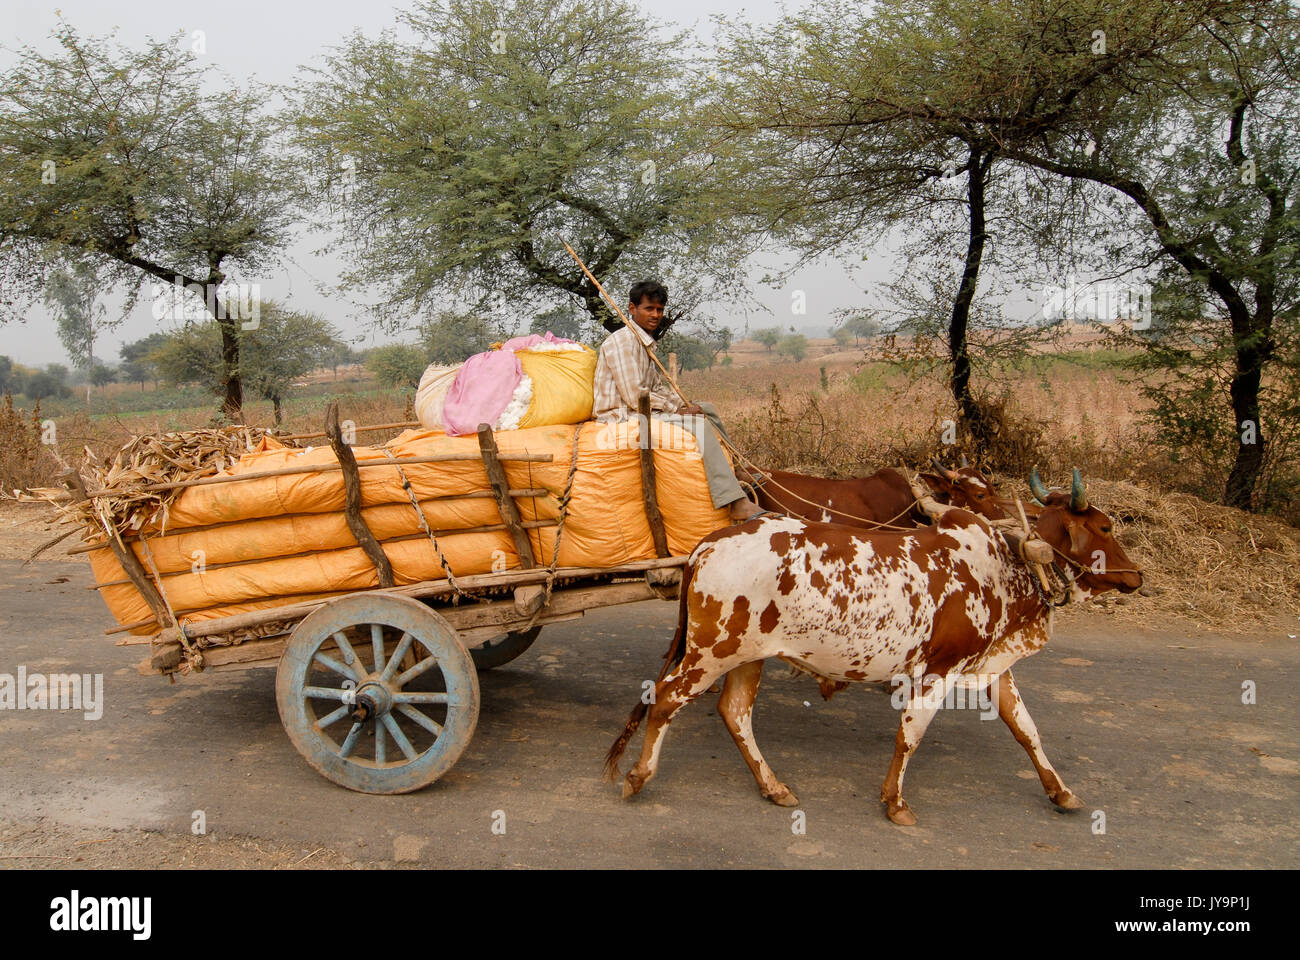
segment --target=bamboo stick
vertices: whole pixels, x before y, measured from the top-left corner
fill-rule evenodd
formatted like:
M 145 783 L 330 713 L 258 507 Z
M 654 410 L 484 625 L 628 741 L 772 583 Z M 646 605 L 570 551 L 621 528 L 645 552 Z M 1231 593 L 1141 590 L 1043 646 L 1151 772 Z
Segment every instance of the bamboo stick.
M 332 472 L 341 469 L 338 464 L 315 464 L 254 473 L 209 477 L 192 480 L 148 485 L 135 488 L 130 493 L 157 492 L 213 484 L 311 473 Z M 472 461 L 481 459 L 477 454 L 440 454 L 424 456 L 378 460 L 357 461 L 358 468 L 383 467 L 424 463 Z M 504 462 L 553 462 L 553 454 L 498 454 L 498 459 Z M 112 496 L 123 492 L 115 489 L 104 489 L 87 493 L 88 497 Z
M 280 606 L 185 624 L 186 635 L 192 638 L 217 635 L 282 619 L 299 619 L 334 598 L 330 597 L 296 604 Z M 683 556 L 632 562 L 612 567 L 558 567 L 554 574 L 557 580 L 610 575 L 615 576 L 684 565 L 688 558 Z M 457 583 L 462 591 L 496 586 L 512 586 L 545 582 L 549 573 L 545 568 L 530 569 L 457 577 Z M 357 591 L 353 592 L 382 593 L 413 597 L 429 597 L 453 593 L 451 585 L 445 579 L 429 581 L 383 590 Z M 157 643 L 166 643 L 173 639 L 174 630 L 164 630 L 157 638 Z M 134 625 L 143 626 L 150 621 Z
M 273 560 L 294 559 L 332 552 L 344 548 L 302 551 L 297 553 L 272 557 L 265 557 L 214 564 L 206 564 L 204 572 L 226 568 L 261 563 Z M 509 528 L 502 523 L 483 525 L 474 527 L 432 531 L 436 537 L 441 537 L 460 534 L 499 532 Z M 379 539 L 380 544 L 385 544 L 427 539 L 427 533 L 421 532 Z M 535 521 L 524 521 L 520 524 L 526 529 L 536 529 L 558 525 L 558 520 L 548 519 Z M 84 589 L 95 591 L 112 586 L 124 585 L 131 582 L 129 579 L 118 579 L 88 586 Z M 190 570 L 165 571 L 160 576 L 167 577 L 190 575 Z
M 396 423 L 361 426 L 354 427 L 354 433 L 372 432 L 393 429 L 397 429 L 422 426 L 419 421 L 405 421 Z M 283 435 L 272 435 L 278 440 L 298 440 L 324 438 L 328 435 L 322 431 L 310 433 Z
M 289 514 L 275 514 L 269 517 L 249 518 L 196 526 L 169 526 L 163 536 L 195 533 L 263 520 L 322 516 L 322 513 L 293 513 Z M 472 491 L 467 493 L 445 495 L 420 499 L 421 504 L 435 503 L 474 499 L 493 499 L 496 495 L 490 491 Z M 550 491 L 543 488 L 526 488 L 509 490 L 511 497 L 544 497 L 550 495 Z M 104 548 L 108 544 L 102 540 L 68 549 L 66 554 L 81 554 Z M 399 506 L 398 501 L 390 503 L 374 504 L 363 508 L 363 512 L 380 507 Z M 139 537 L 123 537 L 125 543 L 138 542 Z M 459 532 L 448 530 L 437 534 Z

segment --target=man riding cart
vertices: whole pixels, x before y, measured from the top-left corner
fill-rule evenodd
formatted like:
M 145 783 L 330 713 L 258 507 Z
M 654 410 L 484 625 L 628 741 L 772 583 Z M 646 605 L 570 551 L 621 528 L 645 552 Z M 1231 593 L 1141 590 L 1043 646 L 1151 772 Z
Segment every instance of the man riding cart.
M 668 295 L 666 287 L 657 281 L 643 280 L 630 289 L 628 311 L 631 321 L 605 339 L 599 350 L 593 389 L 593 417 L 604 423 L 618 422 L 635 417 L 639 397 L 644 390 L 649 392 L 651 413 L 658 419 L 683 426 L 695 436 L 705 469 L 710 494 L 714 508 L 729 507 L 732 521 L 743 521 L 761 512 L 759 507 L 747 498 L 722 447 L 722 442 L 731 443 L 716 409 L 709 403 L 686 403 L 678 394 L 653 358 L 654 345 L 671 324 L 663 318 Z

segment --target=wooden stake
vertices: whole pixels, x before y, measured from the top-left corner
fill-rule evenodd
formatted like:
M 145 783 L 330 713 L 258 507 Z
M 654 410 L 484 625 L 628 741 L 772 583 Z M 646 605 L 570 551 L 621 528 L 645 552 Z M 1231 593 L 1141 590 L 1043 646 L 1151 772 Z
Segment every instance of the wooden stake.
M 521 524 L 521 518 L 516 505 L 510 495 L 509 487 L 490 424 L 483 423 L 478 426 L 477 432 L 482 460 L 500 512 L 504 522 L 509 529 L 524 570 L 535 567 L 535 560 L 529 539 Z
M 643 501 L 657 556 L 662 557 L 669 557 L 669 552 L 664 521 L 657 502 L 657 497 L 654 452 L 651 445 L 651 416 L 649 393 L 642 389 L 638 399 L 638 409 L 640 436 L 640 459 Z
M 166 605 L 157 589 L 149 579 L 139 559 L 132 550 L 126 547 L 111 524 L 106 521 L 97 508 L 96 513 L 108 539 L 107 544 L 114 554 L 128 577 L 152 612 L 157 623 L 161 625 L 173 622 Z M 74 499 L 79 501 L 90 499 L 83 480 L 75 469 L 64 475 L 70 485 Z
M 343 441 L 338 418 L 337 401 L 332 401 L 327 408 L 325 431 L 342 470 L 346 497 L 345 512 L 347 523 L 354 537 L 375 566 L 380 588 L 391 588 L 394 584 L 392 566 L 386 554 L 361 515 L 361 490 L 359 473 L 355 457 L 350 447 Z

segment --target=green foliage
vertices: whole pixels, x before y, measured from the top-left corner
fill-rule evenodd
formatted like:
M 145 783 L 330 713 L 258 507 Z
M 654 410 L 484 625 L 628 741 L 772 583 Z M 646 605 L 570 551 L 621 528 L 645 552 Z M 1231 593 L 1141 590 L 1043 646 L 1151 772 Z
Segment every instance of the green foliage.
M 780 330 L 774 327 L 761 329 L 754 331 L 751 337 L 757 342 L 764 346 L 769 353 L 779 343 L 782 338 L 782 334 Z
M 49 364 L 45 370 L 34 372 L 25 378 L 23 386 L 23 393 L 33 400 L 37 401 L 48 398 L 60 398 L 70 396 L 72 391 L 65 384 L 67 370 L 62 365 Z
M 272 301 L 262 303 L 259 326 L 250 330 L 240 330 L 240 378 L 255 395 L 273 401 L 277 407 L 290 390 L 294 380 L 327 363 L 338 342 L 337 331 L 319 316 L 287 310 Z M 187 325 L 168 336 L 163 344 L 149 353 L 146 358 L 163 379 L 172 384 L 198 382 L 220 396 L 223 390 L 222 334 L 215 321 Z
M 693 120 L 694 102 L 681 52 L 683 37 L 666 36 L 629 0 L 423 0 L 401 18 L 413 41 L 351 35 L 299 92 L 296 128 L 313 168 L 304 178 L 330 226 L 341 223 L 355 256 L 350 282 L 382 284 L 389 292 L 384 317 L 393 323 L 454 299 L 473 300 L 473 310 L 510 309 L 517 302 L 560 295 L 612 331 L 618 323 L 561 244 L 567 240 L 615 298 L 645 276 L 669 277 L 669 287 L 684 285 L 685 277 L 708 277 L 734 294 L 743 294 L 734 233 L 700 211 L 701 197 L 726 190 L 707 158 L 711 133 Z
M 93 381 L 94 345 L 98 334 L 119 324 L 122 318 L 112 323 L 104 323 L 106 309 L 96 302 L 104 286 L 95 267 L 84 258 L 78 258 L 70 267 L 54 271 L 49 277 L 45 291 L 45 303 L 54 312 L 59 339 L 75 365 L 86 371 Z
M 853 336 L 844 326 L 835 328 L 832 332 L 832 337 L 838 347 L 842 348 L 847 346 L 850 340 L 854 339 Z
M 103 364 L 96 363 L 92 369 L 90 375 L 90 381 L 93 386 L 100 387 L 117 381 L 118 377 L 118 371 Z
M 856 344 L 862 339 L 871 339 L 880 333 L 882 328 L 880 322 L 873 316 L 863 313 L 859 313 L 846 320 L 842 327 L 838 328 L 836 332 L 843 330 L 847 336 L 851 336 Z
M 420 347 L 404 344 L 394 344 L 376 347 L 369 351 L 366 358 L 366 367 L 374 373 L 381 384 L 393 388 L 416 387 L 428 364 L 426 351 Z
M 689 333 L 672 328 L 659 339 L 656 348 L 658 354 L 665 357 L 670 353 L 676 353 L 681 370 L 712 369 L 721 354 L 730 347 L 734 334 L 730 328 L 702 320 L 696 320 Z
M 803 360 L 807 354 L 809 344 L 806 335 L 795 333 L 782 336 L 776 347 L 778 354 L 794 361 Z
M 119 350 L 119 355 L 122 361 L 121 368 L 121 377 L 124 382 L 136 382 L 142 384 L 149 380 L 156 380 L 160 377 L 152 362 L 148 359 L 150 354 L 164 345 L 168 339 L 165 333 L 155 332 L 139 340 L 123 344 Z
M 543 335 L 548 331 L 559 337 L 576 341 L 595 347 L 607 333 L 603 327 L 595 326 L 589 315 L 585 316 L 571 306 L 562 306 L 537 314 L 530 324 L 528 333 L 532 334 Z
M 445 311 L 427 321 L 421 329 L 421 343 L 425 357 L 424 364 L 433 363 L 448 365 L 461 363 L 472 355 L 490 349 L 492 343 L 506 339 L 500 330 L 479 316 Z M 419 375 L 415 377 L 418 384 Z
M 101 270 L 102 289 L 128 285 L 128 311 L 138 295 L 142 275 L 158 283 L 219 284 L 232 268 L 252 275 L 273 261 L 290 228 L 288 154 L 277 144 L 279 126 L 265 108 L 270 91 L 250 94 L 218 81 L 205 93 L 208 68 L 173 38 L 129 48 L 107 39 L 83 37 L 64 24 L 57 31 L 60 50 L 50 56 L 26 46 L 0 77 L 0 320 L 22 317 L 26 303 L 43 293 L 50 274 L 61 265 L 87 257 Z M 237 361 L 223 369 L 228 409 L 238 407 Z M 232 323 L 225 334 L 237 350 Z

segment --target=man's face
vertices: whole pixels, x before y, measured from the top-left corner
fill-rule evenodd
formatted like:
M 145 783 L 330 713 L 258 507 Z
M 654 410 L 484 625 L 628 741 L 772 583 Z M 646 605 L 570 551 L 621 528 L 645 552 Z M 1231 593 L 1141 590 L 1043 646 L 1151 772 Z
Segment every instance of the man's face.
M 629 304 L 630 315 L 633 322 L 646 331 L 653 334 L 661 324 L 663 320 L 665 305 L 654 300 L 648 296 L 643 296 L 639 304 Z

